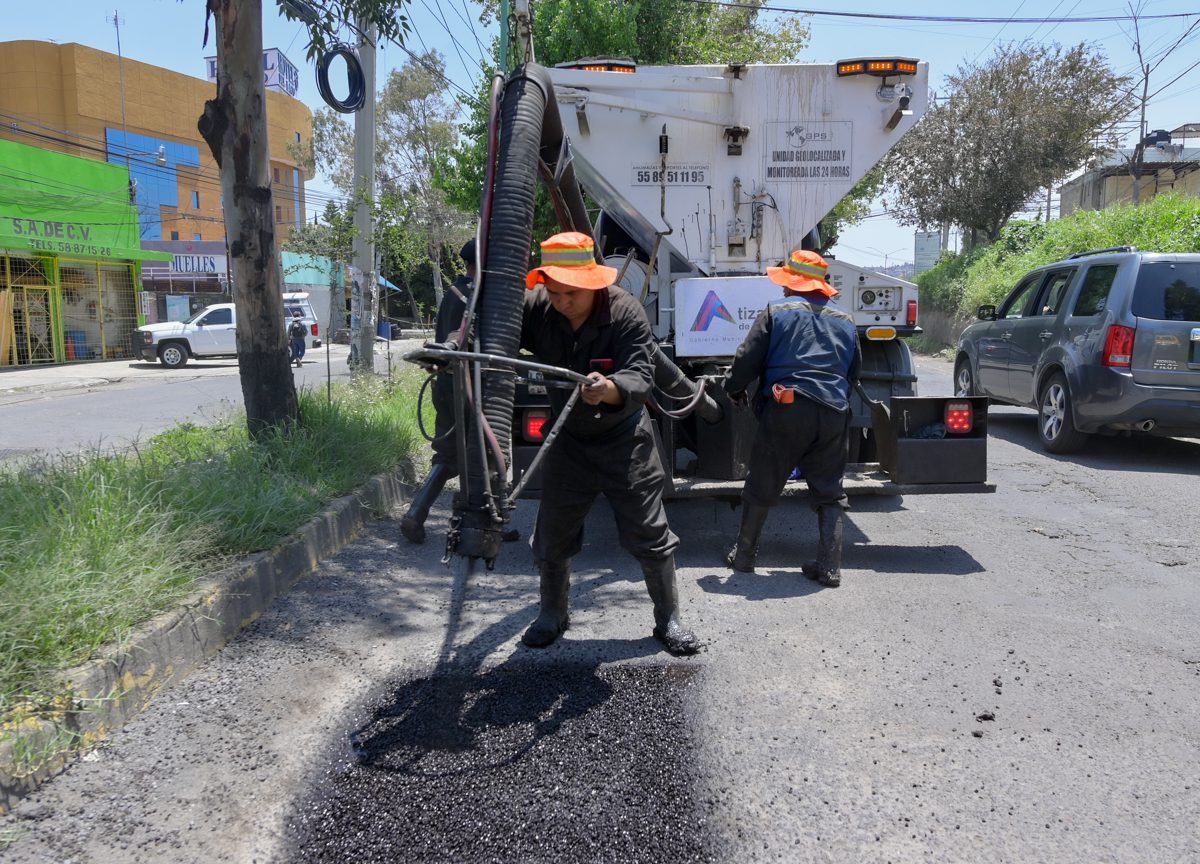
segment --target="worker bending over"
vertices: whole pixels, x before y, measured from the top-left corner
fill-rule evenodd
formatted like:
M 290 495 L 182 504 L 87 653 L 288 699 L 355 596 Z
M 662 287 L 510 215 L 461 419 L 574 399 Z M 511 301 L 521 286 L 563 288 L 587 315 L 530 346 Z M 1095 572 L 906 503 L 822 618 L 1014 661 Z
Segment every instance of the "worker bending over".
M 826 282 L 828 263 L 814 251 L 795 250 L 783 266 L 767 268 L 767 277 L 784 288 L 784 298 L 771 302 L 759 313 L 726 375 L 725 389 L 735 401 L 745 401 L 747 388 L 757 379 L 754 407 L 759 421 L 742 496 L 743 510 L 737 541 L 725 558 L 731 568 L 753 573 L 764 523 L 794 468 L 798 465 L 808 486 L 810 503 L 818 515 L 819 545 L 817 560 L 803 564 L 804 574 L 832 588 L 840 584 L 843 510 L 849 506 L 842 487 L 850 416 L 849 389 L 857 378 L 861 354 L 855 324 L 850 314 L 831 301 L 838 291 Z

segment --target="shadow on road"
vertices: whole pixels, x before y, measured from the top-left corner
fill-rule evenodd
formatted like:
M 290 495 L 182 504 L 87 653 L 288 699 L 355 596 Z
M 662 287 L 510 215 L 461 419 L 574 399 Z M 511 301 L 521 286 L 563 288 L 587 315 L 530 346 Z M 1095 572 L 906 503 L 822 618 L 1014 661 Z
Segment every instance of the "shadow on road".
M 1071 454 L 1057 455 L 1046 452 L 1041 445 L 1037 429 L 1038 414 L 1031 409 L 1005 407 L 991 409 L 988 419 L 989 435 L 1035 452 L 1050 460 L 1079 465 L 1098 470 L 1133 471 L 1148 473 L 1168 473 L 1200 476 L 1200 439 L 1172 438 L 1141 434 L 1111 436 L 1098 434 L 1091 435 L 1081 451 Z
M 708 575 L 697 580 L 697 584 L 706 593 L 740 597 L 749 601 L 769 601 L 806 596 L 825 589 L 819 583 L 809 580 L 798 570 L 773 568 L 759 564 L 756 573 L 750 574 L 728 571 L 727 575 Z

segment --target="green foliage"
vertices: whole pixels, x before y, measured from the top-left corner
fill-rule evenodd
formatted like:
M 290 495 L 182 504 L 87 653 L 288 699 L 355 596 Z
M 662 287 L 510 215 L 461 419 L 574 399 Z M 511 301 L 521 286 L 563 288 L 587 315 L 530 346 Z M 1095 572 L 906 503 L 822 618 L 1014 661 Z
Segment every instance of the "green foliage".
M 979 304 L 1000 302 L 1027 271 L 1083 251 L 1129 245 L 1144 251 L 1161 252 L 1200 252 L 1200 199 L 1173 195 L 1162 195 L 1141 206 L 1119 205 L 1099 211 L 1077 211 L 1067 218 L 1047 223 L 1015 222 L 1003 229 L 997 242 L 959 255 L 944 257 L 937 266 L 915 278 L 921 290 L 922 305 L 973 318 Z
M 327 203 L 322 217 L 323 221 L 317 224 L 303 223 L 293 228 L 283 246 L 287 251 L 329 258 L 336 262 L 348 263 L 351 259 L 353 240 L 357 233 L 353 223 L 353 217 L 349 204 L 343 209 L 332 201 Z
M 417 374 L 414 370 L 397 386 L 372 378 L 337 387 L 332 405 L 320 394 L 300 391 L 301 423 L 289 431 L 271 430 L 256 442 L 248 438 L 244 417 L 206 428 L 185 424 L 158 436 L 128 455 L 72 455 L 0 471 L 0 511 L 6 515 L 0 528 L 0 717 L 21 699 L 33 698 L 50 685 L 48 674 L 81 661 L 186 594 L 199 576 L 219 568 L 228 558 L 273 546 L 322 509 L 323 502 L 351 491 L 372 475 L 412 461 L 422 442 L 415 427 Z
M 823 253 L 835 245 L 842 227 L 859 224 L 870 212 L 871 203 L 883 189 L 885 176 L 882 165 L 877 165 L 860 180 L 834 207 L 820 222 L 819 229 Z
M 918 226 L 954 224 L 994 242 L 1003 226 L 1032 196 L 1115 145 L 1112 135 L 1113 124 L 1129 112 L 1128 79 L 1113 72 L 1103 55 L 1084 44 L 1067 49 L 1057 45 L 1001 46 L 989 60 L 978 67 L 965 67 L 949 77 L 949 91 L 901 141 L 884 162 L 889 184 L 895 190 L 901 222 Z
M 308 28 L 310 34 L 305 55 L 311 60 L 333 45 L 343 41 L 348 31 L 358 32 L 359 26 L 368 23 L 376 28 L 379 39 L 403 44 L 404 38 L 411 28 L 408 18 L 402 12 L 409 0 L 276 0 L 279 13 L 289 21 L 302 21 Z

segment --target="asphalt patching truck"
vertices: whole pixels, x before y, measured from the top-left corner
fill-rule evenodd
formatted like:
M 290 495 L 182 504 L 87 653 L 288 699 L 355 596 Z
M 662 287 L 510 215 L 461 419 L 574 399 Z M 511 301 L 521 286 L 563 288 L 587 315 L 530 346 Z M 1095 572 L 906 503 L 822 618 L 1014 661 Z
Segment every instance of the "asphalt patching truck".
M 459 492 L 451 544 L 460 554 L 492 560 L 513 494 L 537 489 L 537 476 L 524 477 L 553 428 L 545 388 L 578 384 L 543 370 L 504 362 L 517 357 L 525 272 L 531 255 L 535 186 L 544 181 L 562 228 L 592 234 L 600 261 L 618 269 L 618 283 L 643 303 L 658 343 L 654 412 L 670 480 L 667 497 L 738 498 L 756 425 L 752 412 L 730 403 L 717 383 L 759 310 L 782 291 L 762 274 L 797 248 L 819 248 L 818 223 L 921 117 L 928 100 L 928 64 L 911 58 L 883 57 L 814 64 L 639 67 L 624 59 L 592 58 L 550 69 L 528 63 L 494 84 L 491 136 L 479 235 L 482 278 L 470 300 L 463 356 L 454 358 L 462 407 L 463 490 Z M 919 332 L 916 286 L 833 260 L 830 279 L 840 290 L 838 301 L 856 319 L 863 348 L 861 388 L 854 395 L 847 487 L 850 493 L 986 492 L 986 400 L 918 396 L 913 362 L 903 336 Z M 788 485 L 787 495 L 806 488 L 799 477 Z

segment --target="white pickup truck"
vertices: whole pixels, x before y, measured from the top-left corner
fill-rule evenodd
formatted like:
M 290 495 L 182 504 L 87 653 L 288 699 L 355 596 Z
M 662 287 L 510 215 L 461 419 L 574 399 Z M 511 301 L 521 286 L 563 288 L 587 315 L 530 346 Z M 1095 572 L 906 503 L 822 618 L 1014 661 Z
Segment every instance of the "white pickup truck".
M 236 357 L 236 311 L 232 302 L 208 306 L 185 321 L 176 321 L 145 325 L 137 328 L 135 335 L 135 344 L 142 359 L 152 362 L 157 360 L 169 368 L 182 368 L 191 357 L 202 358 Z M 291 321 L 295 310 L 300 310 L 302 320 L 310 330 L 310 347 L 315 348 L 321 346 L 318 325 L 306 292 L 296 292 L 283 294 L 286 321 Z

